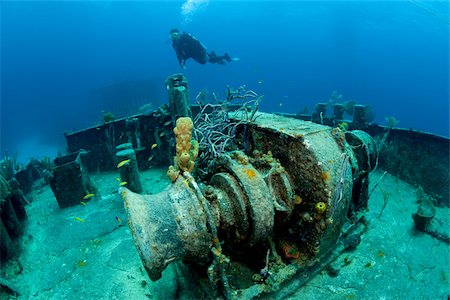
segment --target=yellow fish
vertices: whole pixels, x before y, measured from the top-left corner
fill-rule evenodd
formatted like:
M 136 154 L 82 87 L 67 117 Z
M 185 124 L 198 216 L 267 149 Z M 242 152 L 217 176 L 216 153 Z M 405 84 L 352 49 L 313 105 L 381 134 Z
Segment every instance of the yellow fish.
M 123 186 L 129 183 L 127 181 L 123 181 L 119 183 L 119 186 Z
M 116 221 L 118 222 L 119 226 L 122 222 L 120 218 L 116 216 Z
M 117 164 L 117 168 L 119 168 L 125 165 L 130 163 L 130 159 L 125 159 L 127 160 L 124 160 L 120 162 Z
M 85 200 L 92 198 L 95 194 L 90 193 L 86 195 L 82 198 Z
M 83 205 L 86 206 L 86 203 L 82 201 L 79 203 Z
M 120 177 L 116 177 L 115 179 L 120 182 L 121 180 L 121 178 Z
M 162 137 L 166 135 L 166 133 L 165 132 L 161 132 L 159 135 L 159 137 Z
M 150 161 L 154 158 L 154 154 L 152 154 L 148 159 L 148 161 Z
M 73 218 L 77 221 L 81 222 L 82 223 L 86 222 L 85 221 L 85 220 L 78 217 Z
M 152 150 L 156 148 L 158 145 L 159 144 L 155 143 L 153 144 L 152 144 L 151 148 Z
M 190 189 L 189 182 L 187 178 L 184 180 L 184 182 L 185 184 L 190 191 Z

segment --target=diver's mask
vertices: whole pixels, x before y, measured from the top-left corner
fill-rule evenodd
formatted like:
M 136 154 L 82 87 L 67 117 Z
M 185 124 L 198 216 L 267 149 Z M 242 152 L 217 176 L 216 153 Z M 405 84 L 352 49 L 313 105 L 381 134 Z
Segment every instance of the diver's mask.
M 175 41 L 179 40 L 180 36 L 178 32 L 171 32 L 169 35 L 170 41 Z

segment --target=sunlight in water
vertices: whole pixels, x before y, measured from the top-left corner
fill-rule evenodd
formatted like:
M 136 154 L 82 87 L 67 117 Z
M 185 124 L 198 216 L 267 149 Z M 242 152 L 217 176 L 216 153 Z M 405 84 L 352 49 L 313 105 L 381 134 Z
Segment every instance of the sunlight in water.
M 425 1 L 413 0 L 409 0 L 409 2 L 419 7 L 428 13 L 432 16 L 433 16 L 447 24 L 450 24 L 449 18 L 448 15 L 448 2 L 433 2 Z
M 188 23 L 191 21 L 194 14 L 206 8 L 209 2 L 209 0 L 186 0 L 188 1 L 184 2 L 181 8 L 181 15 L 182 13 L 184 23 Z

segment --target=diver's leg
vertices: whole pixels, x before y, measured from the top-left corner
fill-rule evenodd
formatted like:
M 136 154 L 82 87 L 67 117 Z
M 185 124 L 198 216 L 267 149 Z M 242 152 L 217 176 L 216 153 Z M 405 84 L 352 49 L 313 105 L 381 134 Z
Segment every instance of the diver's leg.
M 212 63 L 217 63 L 223 65 L 225 64 L 225 61 L 231 62 L 231 57 L 226 53 L 222 56 L 217 56 L 213 51 L 209 54 L 209 62 Z
M 209 57 L 208 61 L 211 63 L 216 63 L 218 61 L 218 57 L 213 50 L 211 53 L 208 53 L 208 57 Z

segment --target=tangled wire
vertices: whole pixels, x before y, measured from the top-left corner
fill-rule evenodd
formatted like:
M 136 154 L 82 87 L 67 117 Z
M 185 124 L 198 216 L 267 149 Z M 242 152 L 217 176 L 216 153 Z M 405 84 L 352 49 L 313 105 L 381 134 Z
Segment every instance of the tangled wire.
M 237 127 L 242 124 L 248 124 L 256 119 L 255 115 L 258 109 L 260 102 L 263 98 L 253 91 L 245 89 L 245 86 L 241 86 L 237 90 L 233 90 L 228 86 L 226 100 L 220 103 L 212 104 L 201 104 L 198 100 L 200 94 L 196 97 L 197 102 L 200 107 L 200 111 L 194 121 L 195 134 L 199 143 L 200 153 L 198 160 L 199 164 L 206 164 L 211 160 L 217 157 L 225 152 L 236 148 L 234 141 Z M 227 111 L 231 105 L 236 105 L 239 107 L 232 112 Z M 235 117 L 240 120 L 235 122 L 230 119 L 230 115 Z

